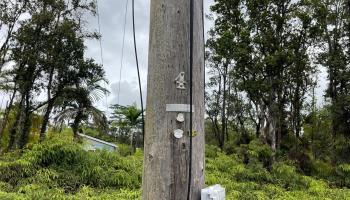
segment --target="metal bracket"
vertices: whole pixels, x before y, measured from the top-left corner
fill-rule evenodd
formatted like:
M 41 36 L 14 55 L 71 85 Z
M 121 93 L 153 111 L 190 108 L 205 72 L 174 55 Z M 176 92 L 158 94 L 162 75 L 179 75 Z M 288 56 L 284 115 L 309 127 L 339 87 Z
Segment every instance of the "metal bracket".
M 191 137 L 196 137 L 198 134 L 198 132 L 194 130 L 193 130 L 191 135 L 189 130 L 188 133 L 188 135 Z
M 166 104 L 166 111 L 169 112 L 176 112 L 189 113 L 190 111 L 190 105 L 188 104 Z M 192 104 L 192 114 L 194 111 L 194 107 Z

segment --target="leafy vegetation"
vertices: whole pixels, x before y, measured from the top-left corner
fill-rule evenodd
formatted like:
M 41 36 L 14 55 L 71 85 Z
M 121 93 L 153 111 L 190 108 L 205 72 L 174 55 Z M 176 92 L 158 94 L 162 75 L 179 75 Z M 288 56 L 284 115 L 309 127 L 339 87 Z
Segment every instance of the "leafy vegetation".
M 215 0 L 211 8 L 214 25 L 210 31 L 206 47 L 207 68 L 209 72 L 206 94 L 206 183 L 210 185 L 219 183 L 226 188 L 228 199 L 350 199 L 350 8 L 350 2 L 345 0 Z M 1 0 L 0 5 L 0 27 L 1 31 L 0 52 L 0 92 L 7 95 L 6 108 L 0 108 L 0 199 L 140 199 L 142 176 L 142 152 L 143 140 L 140 117 L 143 111 L 134 106 L 111 105 L 112 112 L 109 122 L 104 112 L 94 106 L 108 91 L 100 84 L 106 82 L 104 69 L 93 60 L 85 57 L 85 42 L 89 39 L 99 39 L 101 36 L 84 28 L 84 15 L 96 15 L 96 0 L 39 0 L 21 1 Z M 78 136 L 79 132 L 111 142 L 118 143 L 118 152 L 101 151 L 91 152 L 84 151 L 83 145 Z M 323 96 L 317 93 L 319 71 L 327 75 L 328 84 Z M 323 97 L 324 103 L 318 102 Z
M 206 183 L 210 185 L 218 183 L 222 184 L 226 188 L 227 194 L 227 199 L 300 199 L 348 199 L 350 195 L 350 189 L 339 189 L 326 180 L 304 175 L 298 171 L 294 164 L 289 162 L 275 162 L 270 170 L 263 167 L 263 161 L 261 155 L 265 155 L 265 151 L 269 147 L 261 148 L 262 144 L 252 141 L 246 153 L 249 155 L 250 160 L 248 164 L 242 163 L 242 154 L 238 154 L 226 155 L 217 148 L 213 147 L 207 147 L 206 170 Z
M 13 152 L 2 155 L 0 161 L 0 199 L 7 199 L 116 199 L 121 200 L 140 199 L 141 192 L 142 166 L 143 155 L 139 150 L 132 155 L 124 156 L 119 153 L 103 151 L 89 152 L 84 151 L 81 144 L 76 143 L 73 139 L 73 132 L 67 130 L 60 134 L 49 133 L 46 141 L 35 145 L 23 153 Z M 303 175 L 293 161 L 283 161 L 274 163 L 271 169 L 264 168 L 265 157 L 271 153 L 270 148 L 255 139 L 246 146 L 235 146 L 234 153 L 227 155 L 215 146 L 206 146 L 206 184 L 210 185 L 219 183 L 225 187 L 227 192 L 227 199 L 347 199 L 350 195 L 350 189 L 341 189 L 340 185 L 349 186 L 350 182 L 350 165 L 339 165 L 332 176 L 339 181 L 335 183 L 328 179 Z M 244 160 L 249 160 L 246 164 Z
M 84 40 L 89 39 L 95 39 L 99 37 L 96 33 L 87 31 L 83 26 L 83 17 L 82 13 L 95 15 L 95 5 L 94 1 L 67 1 L 61 0 L 57 1 L 38 0 L 34 1 L 5 1 L 0 4 L 1 13 L 0 18 L 0 27 L 4 28 L 7 40 L 1 42 L 0 83 L 2 90 L 11 98 L 8 102 L 0 124 L 0 139 L 9 138 L 1 149 L 6 151 L 25 147 L 33 135 L 31 129 L 33 117 L 37 115 L 41 115 L 40 141 L 44 141 L 47 128 L 50 124 L 50 119 L 58 125 L 70 124 L 76 136 L 83 121 L 93 121 L 103 130 L 107 129 L 107 122 L 105 114 L 92 105 L 108 91 L 99 85 L 105 81 L 104 69 L 93 60 L 84 57 L 85 51 Z M 41 94 L 47 98 L 42 100 L 36 98 Z M 74 119 L 73 123 L 69 124 L 70 119 Z
M 51 133 L 46 141 L 38 145 L 34 145 L 32 149 L 25 151 L 22 155 L 18 152 L 14 152 L 2 155 L 0 165 L 0 198 L 13 199 L 136 199 L 140 194 L 139 188 L 140 188 L 142 173 L 142 154 L 138 151 L 134 155 L 125 157 L 118 154 L 104 151 L 90 152 L 83 151 L 82 144 L 74 143 L 72 131 L 65 131 L 59 135 Z
M 349 98 L 350 94 L 349 41 L 349 13 L 350 6 L 348 1 L 342 0 L 325 1 L 321 0 L 298 0 L 294 1 L 286 0 L 266 0 L 262 1 L 250 0 L 241 0 L 225 1 L 217 0 L 211 8 L 216 25 L 210 30 L 207 45 L 207 67 L 210 71 L 210 80 L 207 84 L 207 116 L 218 144 L 222 150 L 231 133 L 243 134 L 241 143 L 249 143 L 249 134 L 253 133 L 276 152 L 283 149 L 283 143 L 292 135 L 301 140 L 303 133 L 302 129 L 306 124 L 306 116 L 316 114 L 317 100 L 324 97 L 315 94 L 315 88 L 319 85 L 317 77 L 319 71 L 327 71 L 328 79 L 328 86 L 325 92 L 325 107 L 328 111 L 330 130 L 334 141 L 337 136 L 348 137 L 350 121 Z M 313 120 L 313 130 L 318 122 Z
M 114 134 L 114 135 L 120 143 L 126 143 L 130 140 L 130 146 L 135 147 L 141 147 L 143 143 L 143 135 L 141 134 L 142 122 L 141 116 L 142 112 L 141 110 L 137 108 L 136 104 L 132 104 L 134 105 L 125 106 L 117 105 L 112 105 L 113 112 L 110 118 L 111 130 Z

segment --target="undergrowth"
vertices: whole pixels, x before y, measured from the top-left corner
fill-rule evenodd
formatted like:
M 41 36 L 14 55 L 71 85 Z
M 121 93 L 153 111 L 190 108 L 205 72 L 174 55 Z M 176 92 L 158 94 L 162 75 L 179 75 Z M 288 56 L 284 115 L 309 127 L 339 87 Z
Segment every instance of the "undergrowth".
M 140 191 L 142 172 L 142 154 L 138 152 L 131 156 L 122 156 L 116 153 L 104 151 L 90 152 L 83 150 L 82 145 L 75 142 L 69 134 L 63 134 L 50 138 L 41 144 L 34 145 L 32 149 L 25 151 L 20 157 L 17 152 L 1 156 L 0 167 L 0 199 L 87 199 L 119 199 L 123 200 L 136 199 L 140 196 Z
M 89 152 L 84 151 L 81 144 L 74 142 L 69 134 L 61 134 L 49 138 L 43 143 L 34 145 L 23 153 L 17 152 L 8 153 L 0 156 L 0 199 L 10 200 L 14 199 L 39 199 L 48 200 L 57 199 L 78 200 L 82 199 L 101 200 L 115 199 L 122 200 L 141 199 L 142 153 L 138 151 L 130 156 L 120 155 L 120 153 L 103 151 Z M 214 146 L 206 146 L 206 185 L 221 184 L 226 188 L 226 199 L 250 199 L 278 199 L 282 200 L 289 199 L 350 199 L 350 191 L 347 187 L 350 181 L 350 166 L 345 164 L 340 165 L 332 172 L 344 187 L 342 188 L 326 179 L 302 175 L 291 161 L 275 162 L 270 169 L 266 167 L 266 156 L 271 156 L 267 147 L 254 141 L 249 144 L 235 149 L 231 155 L 226 155 Z

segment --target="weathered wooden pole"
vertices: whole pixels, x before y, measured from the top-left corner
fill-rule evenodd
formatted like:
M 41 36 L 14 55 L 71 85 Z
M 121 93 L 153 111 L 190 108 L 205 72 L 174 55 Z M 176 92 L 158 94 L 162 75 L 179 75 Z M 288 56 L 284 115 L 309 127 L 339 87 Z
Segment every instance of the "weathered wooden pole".
M 189 131 L 190 107 L 190 86 L 189 82 L 190 68 L 190 0 L 151 0 L 151 17 L 150 34 L 148 80 L 145 137 L 144 157 L 143 192 L 143 200 L 186 200 L 188 191 L 190 147 Z M 193 111 L 192 163 L 191 182 L 191 200 L 200 200 L 200 192 L 204 185 L 204 60 L 203 15 L 203 0 L 194 0 L 193 28 L 194 32 L 193 39 Z

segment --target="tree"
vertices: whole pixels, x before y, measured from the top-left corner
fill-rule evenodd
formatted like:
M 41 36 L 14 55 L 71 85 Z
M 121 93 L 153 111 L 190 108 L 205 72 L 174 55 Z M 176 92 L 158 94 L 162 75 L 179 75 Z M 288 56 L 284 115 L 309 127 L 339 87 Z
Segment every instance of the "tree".
M 75 79 L 85 79 L 79 75 L 76 69 L 80 67 L 76 66 L 84 59 L 84 38 L 97 38 L 96 33 L 88 33 L 90 34 L 83 33 L 83 27 L 81 23 L 81 19 L 80 12 L 89 12 L 95 15 L 95 6 L 93 1 L 89 2 L 80 1 L 68 2 L 60 1 L 56 2 L 56 7 L 55 16 L 56 20 L 52 30 L 48 37 L 47 48 L 46 50 L 47 54 L 47 58 L 43 63 L 43 69 L 47 75 L 47 87 L 46 85 L 47 96 L 46 107 L 40 133 L 40 141 L 45 140 L 45 134 L 50 115 L 54 107 L 56 99 L 63 94 L 65 87 L 69 87 L 73 84 Z
M 315 19 L 316 25 L 315 25 L 318 30 L 318 45 L 321 52 L 318 57 L 319 63 L 327 68 L 329 84 L 326 92 L 326 96 L 331 102 L 332 123 L 333 135 L 336 136 L 340 134 L 349 136 L 348 131 L 350 127 L 349 116 L 350 116 L 349 107 L 350 103 L 349 98 L 350 94 L 349 90 L 350 84 L 349 73 L 350 75 L 349 58 L 349 1 L 343 0 L 325 1 L 310 1 L 310 7 L 312 8 L 313 18 Z
M 41 107 L 46 106 L 45 112 L 41 128 L 40 139 L 44 139 L 47 125 L 49 121 L 50 115 L 58 97 L 62 95 L 65 87 L 70 87 L 76 83 L 72 81 L 76 79 L 82 80 L 88 78 L 84 73 L 78 74 L 79 65 L 84 62 L 84 38 L 98 38 L 95 33 L 87 33 L 83 30 L 82 21 L 82 12 L 89 12 L 95 15 L 95 5 L 93 1 L 66 1 L 62 0 L 56 1 L 49 1 L 38 0 L 34 1 L 25 1 L 24 6 L 30 17 L 22 22 L 15 33 L 15 37 L 11 36 L 8 41 L 11 45 L 7 43 L 5 48 L 7 51 L 6 58 L 16 64 L 12 68 L 6 71 L 7 79 L 13 81 L 13 93 L 9 104 L 7 110 L 11 108 L 13 102 L 18 98 L 18 109 L 15 120 L 10 129 L 10 136 L 9 149 L 15 148 L 17 144 L 21 149 L 27 143 L 31 124 L 30 119 L 30 115 Z M 47 101 L 39 102 L 33 97 L 42 92 L 47 92 Z M 12 1 L 5 1 L 12 6 L 8 6 L 8 12 L 3 16 L 11 16 L 12 9 L 16 8 Z M 0 128 L 3 132 L 5 124 Z M 18 3 L 17 7 L 22 4 Z M 13 23 L 16 23 L 13 18 Z
M 110 107 L 114 110 L 113 111 L 110 122 L 116 131 L 115 135 L 123 140 L 123 136 L 129 138 L 130 138 L 130 143 L 132 147 L 134 144 L 133 142 L 136 138 L 135 145 L 136 146 L 142 144 L 142 137 L 144 136 L 141 136 L 142 122 L 141 116 L 142 112 L 141 110 L 137 108 L 136 104 L 131 105 L 127 106 L 123 106 L 115 104 Z
M 54 43 L 49 51 L 49 59 L 45 61 L 45 70 L 47 70 L 47 81 L 48 79 L 47 88 L 47 103 L 44 116 L 40 134 L 40 139 L 42 142 L 45 138 L 45 134 L 50 115 L 55 106 L 57 99 L 65 93 L 65 88 L 74 85 L 77 79 L 83 79 L 87 78 L 86 74 L 82 73 L 78 70 L 79 66 L 78 66 L 84 58 L 84 45 L 83 36 L 79 35 L 76 31 L 82 28 L 73 21 L 66 19 L 61 22 L 52 33 L 51 39 Z
M 8 55 L 10 49 L 11 41 L 13 38 L 16 27 L 19 23 L 21 20 L 22 22 L 21 17 L 24 13 L 28 12 L 29 4 L 31 4 L 27 1 L 18 1 L 4 0 L 0 2 L 0 30 L 4 31 L 2 36 L 4 39 L 0 41 L 0 75 L 2 71 L 2 69 L 7 61 Z
M 55 121 L 58 122 L 62 122 L 68 119 L 73 119 L 73 122 L 70 124 L 76 139 L 78 137 L 79 127 L 82 121 L 89 123 L 89 120 L 92 120 L 97 127 L 102 131 L 106 133 L 108 132 L 108 123 L 105 114 L 92 104 L 100 99 L 109 92 L 99 84 L 104 81 L 104 72 L 101 66 L 95 64 L 93 60 L 89 60 L 79 64 L 79 72 L 84 78 L 75 80 L 75 85 L 69 88 L 67 86 L 62 94 L 57 100 L 55 105 L 59 110 L 58 114 Z
M 46 4 L 43 4 L 43 7 L 38 7 L 39 13 L 33 13 L 32 19 L 23 24 L 16 33 L 16 42 L 12 50 L 11 59 L 17 62 L 16 66 L 12 70 L 18 84 L 19 100 L 19 110 L 14 124 L 10 132 L 10 136 L 9 149 L 13 149 L 16 142 L 16 129 L 20 130 L 20 135 L 18 139 L 18 145 L 23 148 L 28 139 L 30 126 L 30 115 L 34 107 L 32 100 L 33 91 L 38 90 L 40 86 L 37 81 L 41 77 L 42 67 L 40 64 L 40 60 L 44 59 L 45 42 L 44 38 L 47 36 L 45 30 L 49 30 L 51 23 L 54 19 L 54 17 L 46 12 L 48 8 Z
M 304 100 L 310 85 L 309 79 L 312 73 L 307 52 L 309 45 L 309 17 L 301 1 L 291 1 L 287 0 L 271 1 L 239 0 L 235 1 L 217 1 L 212 9 L 217 15 L 212 33 L 212 38 L 208 42 L 214 42 L 215 52 L 223 58 L 219 63 L 224 66 L 226 61 L 230 59 L 232 77 L 235 85 L 231 86 L 232 94 L 241 95 L 249 105 L 245 118 L 250 119 L 257 129 L 258 135 L 275 150 L 279 148 L 283 137 L 293 128 L 295 134 L 299 135 L 302 120 L 301 111 L 304 107 Z M 237 116 L 238 122 L 243 120 L 242 116 Z M 288 118 L 292 119 L 293 123 L 288 123 Z M 236 105 L 242 104 L 237 100 Z
M 228 41 L 232 40 L 232 34 L 227 34 L 219 38 L 215 38 L 213 30 L 212 33 L 212 37 L 208 40 L 207 44 L 209 51 L 205 54 L 207 54 L 207 60 L 209 60 L 209 66 L 211 70 L 211 76 L 210 81 L 207 85 L 208 88 L 217 87 L 217 90 L 214 89 L 212 92 L 214 96 L 213 100 L 214 101 L 207 105 L 213 109 L 207 113 L 209 116 L 215 127 L 214 132 L 218 140 L 219 146 L 222 150 L 225 142 L 225 136 L 228 140 L 227 133 L 227 124 L 228 120 L 227 113 L 227 107 L 229 88 L 229 78 L 230 67 L 232 64 L 232 48 L 225 44 L 229 44 Z M 219 121 L 221 121 L 219 126 Z

